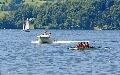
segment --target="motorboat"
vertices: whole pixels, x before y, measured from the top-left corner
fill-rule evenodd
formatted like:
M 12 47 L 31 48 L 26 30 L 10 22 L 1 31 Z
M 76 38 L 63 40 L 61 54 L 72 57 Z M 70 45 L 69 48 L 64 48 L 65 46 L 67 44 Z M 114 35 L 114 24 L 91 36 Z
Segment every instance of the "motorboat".
M 51 38 L 51 35 L 49 34 L 42 34 L 38 36 L 37 35 L 38 41 L 39 43 L 44 44 L 50 44 L 54 42 L 55 40 Z

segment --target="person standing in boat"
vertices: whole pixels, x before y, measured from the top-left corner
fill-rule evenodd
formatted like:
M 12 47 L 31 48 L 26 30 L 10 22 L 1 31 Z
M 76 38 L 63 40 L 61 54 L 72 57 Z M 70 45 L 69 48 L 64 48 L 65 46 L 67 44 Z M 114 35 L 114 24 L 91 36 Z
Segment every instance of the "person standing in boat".
M 47 33 L 47 31 L 42 34 L 44 35 L 48 34 Z

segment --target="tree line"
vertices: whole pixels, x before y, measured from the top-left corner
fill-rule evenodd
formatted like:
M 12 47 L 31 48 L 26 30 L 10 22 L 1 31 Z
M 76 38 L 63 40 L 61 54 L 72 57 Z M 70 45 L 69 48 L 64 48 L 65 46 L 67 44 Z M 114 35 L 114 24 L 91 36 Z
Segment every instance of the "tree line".
M 0 19 L 0 28 L 13 29 L 21 29 L 23 24 L 27 18 L 31 19 L 30 22 L 32 24 L 33 24 L 35 29 L 77 29 L 92 30 L 95 28 L 93 27 L 98 27 L 98 28 L 106 30 L 106 29 L 113 30 L 117 29 L 118 31 L 120 28 L 120 11 L 119 13 L 120 7 L 120 1 L 106 0 L 84 0 L 86 1 L 80 0 L 63 0 L 65 1 L 60 0 L 62 1 L 52 2 L 48 2 L 44 3 L 39 7 L 33 5 L 27 4 L 16 4 L 15 2 L 11 2 L 8 7 L 7 5 L 6 7 L 6 11 L 4 7 L 4 11 L 9 12 L 9 14 L 5 14 L 5 16 L 4 17 Z M 1 7 L 2 12 L 3 11 L 3 7 Z

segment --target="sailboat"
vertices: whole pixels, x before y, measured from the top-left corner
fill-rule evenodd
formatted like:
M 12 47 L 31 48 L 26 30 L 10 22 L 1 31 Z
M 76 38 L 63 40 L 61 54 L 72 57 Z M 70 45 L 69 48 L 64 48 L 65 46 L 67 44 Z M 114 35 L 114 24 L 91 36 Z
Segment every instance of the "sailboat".
M 29 27 L 29 19 L 27 17 L 26 24 L 23 24 L 23 31 L 28 32 L 30 32 Z

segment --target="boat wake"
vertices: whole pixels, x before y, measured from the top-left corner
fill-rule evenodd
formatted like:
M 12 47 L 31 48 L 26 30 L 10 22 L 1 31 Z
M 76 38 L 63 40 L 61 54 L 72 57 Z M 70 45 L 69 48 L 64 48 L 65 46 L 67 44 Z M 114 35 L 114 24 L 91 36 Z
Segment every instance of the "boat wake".
M 88 41 L 56 41 L 52 43 L 73 43 L 84 42 L 90 42 Z
M 52 43 L 72 43 L 85 42 L 90 42 L 88 41 L 55 41 Z M 30 43 L 39 43 L 39 41 L 33 41 Z
M 39 43 L 39 41 L 33 41 L 30 43 Z

